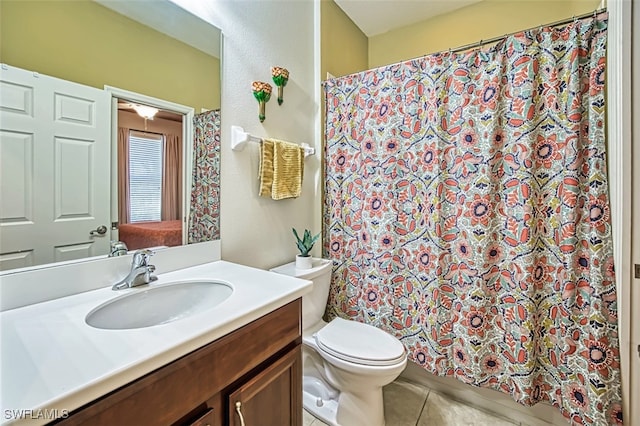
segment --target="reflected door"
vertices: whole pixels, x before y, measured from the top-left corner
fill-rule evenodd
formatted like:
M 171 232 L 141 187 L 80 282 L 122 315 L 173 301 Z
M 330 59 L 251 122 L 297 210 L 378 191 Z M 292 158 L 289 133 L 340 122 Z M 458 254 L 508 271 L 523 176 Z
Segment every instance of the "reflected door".
M 9 269 L 91 256 L 108 253 L 110 233 L 109 213 L 110 209 L 110 143 L 109 134 L 110 112 L 110 97 L 105 91 L 8 66 L 3 64 L 0 74 L 0 270 Z

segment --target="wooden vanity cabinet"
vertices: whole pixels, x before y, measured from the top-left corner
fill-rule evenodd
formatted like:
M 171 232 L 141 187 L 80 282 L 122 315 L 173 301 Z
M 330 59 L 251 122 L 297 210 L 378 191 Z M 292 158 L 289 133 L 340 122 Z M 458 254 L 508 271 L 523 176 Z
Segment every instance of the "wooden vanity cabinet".
M 245 383 L 229 395 L 227 402 L 229 425 L 234 426 L 265 425 L 302 425 L 302 409 L 294 401 L 301 401 L 301 347 L 298 346 Z M 282 395 L 291 395 L 291 398 L 282 398 Z
M 301 313 L 301 300 L 298 299 L 205 346 L 190 353 L 72 412 L 68 418 L 59 420 L 56 424 L 67 426 L 72 425 L 145 425 L 184 425 L 211 426 L 234 425 L 241 426 L 240 412 L 243 416 L 244 426 L 263 426 L 302 425 Z M 238 402 L 240 413 L 235 409 Z

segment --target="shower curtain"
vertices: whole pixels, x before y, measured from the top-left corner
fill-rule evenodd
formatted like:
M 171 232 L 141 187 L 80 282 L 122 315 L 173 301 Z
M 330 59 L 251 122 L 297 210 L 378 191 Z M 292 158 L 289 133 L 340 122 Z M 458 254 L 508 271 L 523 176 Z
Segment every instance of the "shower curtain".
M 602 14 L 558 28 L 540 28 L 506 37 L 495 46 L 459 54 L 445 52 L 333 80 L 325 84 L 326 110 L 324 253 L 335 264 L 328 306 L 328 317 L 340 316 L 375 325 L 396 335 L 407 347 L 410 359 L 436 375 L 454 377 L 468 384 L 503 391 L 525 406 L 549 400 L 574 424 L 622 424 L 616 294 L 610 223 L 605 150 L 605 87 L 606 15 Z
M 219 196 L 220 182 L 220 110 L 212 110 L 194 116 L 194 143 L 193 174 L 188 234 L 188 243 L 194 243 L 214 240 L 220 238 L 220 200 Z

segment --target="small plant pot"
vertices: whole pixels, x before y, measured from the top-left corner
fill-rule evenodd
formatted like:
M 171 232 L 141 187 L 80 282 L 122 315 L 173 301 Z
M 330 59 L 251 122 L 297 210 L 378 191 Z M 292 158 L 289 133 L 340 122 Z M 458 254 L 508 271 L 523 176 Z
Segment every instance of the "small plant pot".
M 296 261 L 295 265 L 297 269 L 311 269 L 312 267 L 312 256 L 306 256 L 296 255 Z

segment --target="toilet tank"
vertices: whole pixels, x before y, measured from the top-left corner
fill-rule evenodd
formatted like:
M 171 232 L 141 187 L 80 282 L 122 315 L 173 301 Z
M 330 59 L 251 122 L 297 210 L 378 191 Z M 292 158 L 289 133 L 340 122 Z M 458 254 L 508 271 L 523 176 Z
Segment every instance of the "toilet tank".
M 331 280 L 332 262 L 326 259 L 312 258 L 312 269 L 297 269 L 294 262 L 289 263 L 272 269 L 270 271 L 303 279 L 313 281 L 313 286 L 312 291 L 302 297 L 302 324 L 303 330 L 321 320 L 326 308 Z

